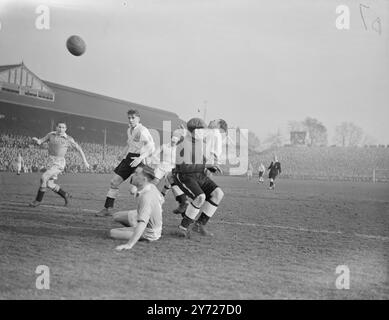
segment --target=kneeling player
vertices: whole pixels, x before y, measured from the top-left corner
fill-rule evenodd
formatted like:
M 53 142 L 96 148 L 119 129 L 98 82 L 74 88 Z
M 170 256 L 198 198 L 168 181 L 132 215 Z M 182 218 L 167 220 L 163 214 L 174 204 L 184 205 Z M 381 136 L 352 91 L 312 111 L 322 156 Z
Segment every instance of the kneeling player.
M 121 211 L 113 214 L 114 221 L 121 223 L 124 227 L 110 230 L 110 236 L 115 239 L 128 240 L 126 244 L 120 245 L 116 247 L 116 250 L 129 250 L 136 244 L 138 240 L 156 241 L 161 237 L 162 227 L 162 205 L 164 200 L 161 194 L 152 182 L 155 177 L 152 169 L 146 165 L 142 168 L 140 167 L 136 168 L 135 173 L 130 176 L 130 183 L 137 188 L 137 210 Z
M 80 154 L 83 160 L 85 167 L 90 168 L 84 153 L 80 146 L 74 141 L 74 139 L 66 134 L 66 124 L 62 122 L 57 124 L 56 131 L 51 132 L 41 139 L 34 137 L 33 140 L 39 145 L 47 141 L 48 145 L 49 161 L 47 165 L 47 170 L 42 174 L 40 187 L 35 200 L 29 205 L 33 207 L 39 206 L 43 198 L 45 192 L 48 187 L 50 189 L 62 197 L 65 201 L 65 206 L 67 205 L 70 197 L 70 194 L 66 192 L 58 185 L 54 183 L 58 175 L 62 173 L 66 164 L 65 157 L 68 147 L 74 147 Z

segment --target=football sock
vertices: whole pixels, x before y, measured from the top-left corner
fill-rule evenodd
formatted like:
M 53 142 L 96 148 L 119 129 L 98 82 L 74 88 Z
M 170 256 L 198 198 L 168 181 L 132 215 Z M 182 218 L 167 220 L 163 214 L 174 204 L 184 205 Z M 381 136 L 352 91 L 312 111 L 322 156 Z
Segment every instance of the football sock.
M 202 224 L 200 225 L 205 225 L 208 221 L 210 217 L 208 217 L 203 211 L 197 221 L 197 223 Z
M 176 197 L 176 201 L 180 203 L 180 204 L 184 204 L 186 201 L 186 195 L 184 194 L 182 194 Z
M 191 223 L 193 223 L 194 220 L 185 215 L 184 215 L 182 220 L 180 226 L 181 227 L 185 229 L 187 229 Z
M 113 208 L 115 199 L 113 198 L 111 198 L 107 196 L 106 199 L 104 207 L 108 209 L 109 208 Z
M 60 188 L 58 191 L 54 191 L 61 196 L 61 197 L 65 199 L 67 194 L 64 190 Z
M 39 189 L 35 200 L 41 202 L 43 198 L 45 191 L 43 191 L 40 189 Z
M 205 225 L 208 222 L 209 218 L 213 216 L 216 211 L 218 207 L 218 205 L 211 200 L 207 200 L 202 207 L 202 212 L 198 220 L 197 219 L 198 223 Z
M 185 215 L 186 216 L 193 220 L 195 219 L 198 214 L 200 210 L 201 209 L 197 207 L 191 202 L 189 206 L 188 206 L 186 210 Z

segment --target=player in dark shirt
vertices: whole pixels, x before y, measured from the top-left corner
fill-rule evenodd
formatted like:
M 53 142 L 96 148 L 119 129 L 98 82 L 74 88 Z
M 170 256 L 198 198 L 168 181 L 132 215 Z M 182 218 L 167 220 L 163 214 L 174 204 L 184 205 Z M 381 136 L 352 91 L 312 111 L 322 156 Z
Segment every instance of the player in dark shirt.
M 279 173 L 280 175 L 281 171 L 281 165 L 276 156 L 274 156 L 274 162 L 273 160 L 268 168 L 269 172 L 270 185 L 269 188 L 270 190 L 274 190 L 275 186 L 275 180 Z
M 192 230 L 206 236 L 211 236 L 213 235 L 204 228 L 208 221 L 214 214 L 218 207 L 224 195 L 220 187 L 211 179 L 212 173 L 223 173 L 218 165 L 218 153 L 212 149 L 210 153 L 204 152 L 206 148 L 206 143 L 213 143 L 215 138 L 212 134 L 212 139 L 204 141 L 204 134 L 208 133 L 205 122 L 201 119 L 197 118 L 193 118 L 187 122 L 188 129 L 184 136 L 182 143 L 178 145 L 176 155 L 177 155 L 176 166 L 173 170 L 173 177 L 175 183 L 191 200 L 184 214 L 180 225 L 178 228 L 178 235 L 184 237 L 189 237 L 189 226 L 194 223 Z M 200 213 L 199 219 L 195 220 L 199 213 Z

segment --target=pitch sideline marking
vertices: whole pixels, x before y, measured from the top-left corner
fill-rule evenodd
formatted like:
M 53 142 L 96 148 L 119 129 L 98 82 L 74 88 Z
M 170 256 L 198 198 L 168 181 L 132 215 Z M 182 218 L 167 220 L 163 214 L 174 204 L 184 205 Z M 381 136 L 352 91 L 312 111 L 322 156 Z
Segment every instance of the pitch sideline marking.
M 347 233 L 340 231 L 335 231 L 315 229 L 310 229 L 299 227 L 295 227 L 276 225 L 269 225 L 252 223 L 238 222 L 224 221 L 222 220 L 218 223 L 233 225 L 237 225 L 254 227 L 267 228 L 281 229 L 297 231 L 302 232 L 307 232 L 329 234 L 335 234 L 342 235 Z M 389 237 L 383 236 L 372 235 L 356 233 L 349 233 L 357 237 L 365 239 L 372 239 L 384 241 L 389 241 Z M 86 227 L 66 226 L 48 223 L 44 223 L 47 224 L 68 228 L 82 229 L 99 230 L 103 229 L 90 228 Z M 70 208 L 61 206 L 49 205 L 42 204 L 39 206 L 43 207 L 54 208 L 58 208 L 66 210 L 73 210 L 76 208 Z M 76 210 L 83 212 L 96 213 L 100 211 L 91 209 L 77 208 Z M 9 204 L 24 204 L 26 203 L 12 201 L 6 202 L 2 201 L 4 202 L 0 202 L 0 205 Z

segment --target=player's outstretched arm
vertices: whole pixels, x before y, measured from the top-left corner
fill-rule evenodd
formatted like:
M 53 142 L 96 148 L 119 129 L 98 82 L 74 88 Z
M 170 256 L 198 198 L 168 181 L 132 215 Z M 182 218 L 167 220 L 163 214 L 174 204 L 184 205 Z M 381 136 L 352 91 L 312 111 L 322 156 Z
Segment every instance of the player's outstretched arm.
M 89 169 L 90 166 L 82 149 L 80 145 L 79 145 L 75 142 L 73 140 L 73 145 L 76 150 L 78 151 L 82 158 L 84 164 L 87 169 Z
M 46 135 L 46 136 L 40 139 L 35 137 L 32 138 L 33 141 L 39 145 L 40 145 L 45 142 L 49 139 L 49 134 Z
M 146 227 L 146 222 L 142 220 L 143 221 L 138 221 L 133 234 L 128 242 L 128 243 L 121 245 L 117 246 L 116 249 L 117 251 L 128 250 L 132 249 L 132 248 L 138 241 L 142 235 Z

